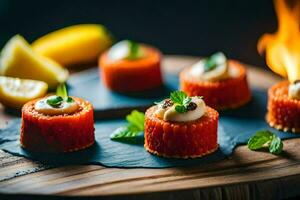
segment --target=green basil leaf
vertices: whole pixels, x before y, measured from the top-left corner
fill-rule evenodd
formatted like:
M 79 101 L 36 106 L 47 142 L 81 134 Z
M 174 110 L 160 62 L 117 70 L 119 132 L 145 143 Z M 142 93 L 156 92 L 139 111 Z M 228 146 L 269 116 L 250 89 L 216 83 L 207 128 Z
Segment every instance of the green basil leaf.
M 61 84 L 57 87 L 56 94 L 56 95 L 62 97 L 63 99 L 67 99 L 68 97 L 67 89 L 66 88 L 65 84 Z
M 175 91 L 170 94 L 170 99 L 175 103 L 180 104 L 178 105 L 183 105 L 183 102 L 184 100 L 187 96 L 184 92 L 180 91 Z
M 111 140 L 128 143 L 135 144 L 143 144 L 144 142 L 143 132 L 135 132 L 131 131 L 128 127 L 121 127 L 117 129 L 110 135 Z
M 119 127 L 121 128 L 117 128 L 110 136 L 111 140 L 112 139 L 120 138 L 126 135 L 128 131 L 128 128 L 126 127 Z
M 176 112 L 180 113 L 184 113 L 188 111 L 187 110 L 185 106 L 180 105 L 176 105 L 175 108 Z
M 60 96 L 54 96 L 47 98 L 46 103 L 51 106 L 54 107 L 59 107 L 62 103 L 63 102 L 63 98 Z
M 175 91 L 170 94 L 170 99 L 171 99 L 173 103 L 175 103 L 176 106 L 175 107 L 176 112 L 180 113 L 184 113 L 188 111 L 187 108 L 187 107 L 192 100 L 192 98 L 187 96 L 184 92 L 180 91 Z
M 129 40 L 128 39 L 129 51 L 129 56 L 128 54 L 127 59 L 136 59 L 141 57 L 141 52 L 139 43 Z
M 270 153 L 275 154 L 279 154 L 281 153 L 283 148 L 283 144 L 280 138 L 276 136 L 274 137 L 273 138 L 269 146 L 269 149 Z
M 261 148 L 268 142 L 269 142 L 269 139 L 265 137 L 262 137 L 255 136 L 251 137 L 248 141 L 248 145 L 247 143 L 249 149 L 252 150 L 257 150 Z
M 216 52 L 218 53 L 215 53 L 209 57 L 204 60 L 204 72 L 206 72 L 210 71 L 214 69 L 219 65 L 224 64 L 226 61 L 227 60 L 225 55 L 221 52 Z
M 261 131 L 257 131 L 255 134 L 256 136 L 261 137 L 267 137 L 271 140 L 273 137 L 274 135 L 275 134 L 268 130 L 263 130 Z
M 74 99 L 70 97 L 68 97 L 66 101 L 66 102 L 71 103 L 75 102 L 74 101 Z
M 273 137 L 273 133 L 269 132 L 271 131 L 265 130 L 267 131 L 259 131 L 253 136 L 248 140 L 248 144 L 247 144 L 249 149 L 252 150 L 256 150 L 261 148 L 267 143 L 271 141 Z
M 129 137 L 131 139 L 136 137 L 141 134 L 144 130 L 144 120 L 145 118 L 144 113 L 140 112 L 136 110 L 133 110 L 130 114 L 126 116 L 126 120 L 128 121 L 128 125 L 124 127 L 121 127 L 117 129 L 112 133 L 110 137 L 112 140 L 116 140 L 132 142 L 136 142 L 137 141 L 128 140 Z
M 121 127 L 117 129 L 111 134 L 110 138 L 113 139 L 131 138 L 135 137 L 141 133 L 141 131 L 133 131 L 129 129 L 131 128 L 125 127 Z
M 283 144 L 280 138 L 273 133 L 267 130 L 263 131 L 260 131 L 256 132 L 256 134 L 249 139 L 248 144 L 248 148 L 251 150 L 255 150 L 259 149 L 263 147 L 267 144 L 270 153 L 275 154 L 279 154 L 281 153 L 283 148 Z
M 216 68 L 217 66 L 217 65 L 214 61 L 214 60 L 210 58 L 206 58 L 208 59 L 205 59 L 204 66 L 204 72 L 207 72 L 212 70 Z
M 143 131 L 144 129 L 144 123 L 145 117 L 144 113 L 140 112 L 136 110 L 133 110 L 130 115 L 127 115 L 126 118 L 127 122 L 128 120 L 129 126 L 131 126 L 132 127 L 138 131 Z

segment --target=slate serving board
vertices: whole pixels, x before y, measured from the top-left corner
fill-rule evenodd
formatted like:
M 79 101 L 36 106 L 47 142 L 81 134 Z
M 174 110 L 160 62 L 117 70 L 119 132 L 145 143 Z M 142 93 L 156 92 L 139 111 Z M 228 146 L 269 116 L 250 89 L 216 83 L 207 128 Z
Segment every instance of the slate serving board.
M 177 76 L 163 72 L 164 86 L 151 90 L 143 92 L 124 94 L 118 93 L 110 90 L 105 87 L 101 80 L 101 76 L 98 68 L 92 68 L 94 69 L 87 70 L 71 77 L 68 81 L 68 87 L 69 95 L 73 96 L 77 96 L 85 99 L 89 101 L 93 104 L 95 113 L 95 117 L 98 119 L 117 118 L 122 117 L 127 114 L 133 109 L 144 110 L 155 102 L 163 99 L 168 96 L 170 92 L 178 89 L 178 80 Z
M 64 154 L 45 154 L 28 152 L 20 147 L 19 142 L 19 137 L 20 119 L 14 120 L 6 129 L 0 130 L 0 148 L 15 155 L 28 157 L 34 160 L 42 161 L 48 163 L 57 165 L 66 164 L 98 164 L 110 167 L 121 167 L 128 168 L 132 167 L 159 168 L 205 164 L 211 162 L 221 160 L 230 155 L 238 144 L 243 144 L 247 142 L 248 138 L 258 130 L 270 130 L 274 132 L 283 139 L 300 137 L 299 134 L 286 133 L 270 128 L 264 120 L 267 100 L 266 95 L 266 91 L 262 90 L 253 90 L 253 96 L 252 101 L 245 106 L 238 109 L 221 112 L 220 116 L 218 132 L 218 142 L 220 146 L 219 150 L 214 153 L 204 157 L 195 159 L 174 159 L 158 157 L 147 152 L 143 146 L 144 143 L 142 134 L 134 143 L 124 143 L 110 140 L 110 134 L 116 129 L 126 124 L 125 120 L 98 120 L 95 124 L 96 143 L 89 149 L 77 152 Z

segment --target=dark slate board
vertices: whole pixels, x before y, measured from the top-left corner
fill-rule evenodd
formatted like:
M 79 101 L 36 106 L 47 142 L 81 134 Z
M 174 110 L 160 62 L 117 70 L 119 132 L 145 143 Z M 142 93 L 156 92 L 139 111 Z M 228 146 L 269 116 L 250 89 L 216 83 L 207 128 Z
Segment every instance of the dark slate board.
M 165 83 L 163 87 L 148 91 L 141 92 L 137 93 L 123 94 L 111 91 L 104 86 L 99 75 L 100 74 L 98 68 L 94 68 L 83 72 L 77 74 L 79 75 L 73 75 L 68 81 L 68 85 L 69 95 L 73 96 L 77 96 L 85 99 L 89 101 L 93 104 L 95 113 L 95 117 L 98 119 L 117 118 L 122 117 L 130 112 L 133 108 L 141 110 L 144 110 L 151 105 L 156 101 L 160 101 L 169 95 L 171 91 L 177 90 L 178 86 L 178 80 L 177 76 L 165 74 L 163 78 Z
M 266 91 L 253 90 L 253 100 L 248 105 L 236 110 L 221 112 L 219 124 L 218 137 L 218 142 L 220 146 L 218 151 L 202 158 L 192 159 L 170 159 L 155 156 L 145 151 L 143 147 L 143 138 L 142 134 L 136 141 L 135 144 L 131 144 L 111 141 L 109 137 L 113 130 L 127 123 L 122 120 L 99 121 L 95 123 L 96 133 L 96 144 L 89 149 L 78 152 L 63 154 L 49 154 L 31 153 L 20 148 L 19 143 L 19 136 L 20 118 L 11 122 L 6 129 L 0 130 L 0 148 L 15 155 L 27 157 L 32 159 L 54 164 L 69 164 L 73 163 L 90 164 L 99 164 L 111 167 L 122 167 L 127 168 L 134 167 L 157 168 L 161 168 L 178 166 L 199 165 L 223 159 L 230 155 L 235 147 L 239 144 L 246 143 L 249 137 L 258 130 L 263 130 L 268 129 L 274 132 L 284 139 L 300 137 L 300 134 L 286 133 L 272 129 L 265 123 L 264 118 L 266 110 Z

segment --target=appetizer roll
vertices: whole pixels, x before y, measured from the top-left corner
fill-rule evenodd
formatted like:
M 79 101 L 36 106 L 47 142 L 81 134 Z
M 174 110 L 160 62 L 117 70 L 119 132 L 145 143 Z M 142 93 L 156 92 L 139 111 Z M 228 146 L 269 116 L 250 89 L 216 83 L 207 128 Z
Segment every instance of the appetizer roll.
M 162 79 L 160 67 L 161 53 L 156 49 L 152 47 L 145 45 L 136 43 L 128 40 L 125 40 L 118 43 L 113 46 L 106 52 L 102 54 L 99 60 L 99 65 L 103 81 L 106 87 L 114 91 L 121 92 L 133 92 L 147 90 L 151 89 L 156 88 L 162 85 Z
M 202 98 L 197 96 L 193 97 L 189 97 L 184 93 L 180 91 L 171 93 L 170 98 L 163 101 L 159 104 L 148 109 L 145 114 L 145 128 L 144 132 L 145 140 L 145 147 L 148 152 L 161 156 L 180 158 L 191 158 L 200 157 L 213 152 L 218 148 L 217 140 L 218 118 L 219 115 L 217 111 L 205 105 L 205 103 Z
M 202 59 L 191 67 L 184 69 L 180 74 L 180 86 L 182 91 L 186 92 L 187 95 L 192 96 L 203 96 L 207 105 L 217 109 L 235 108 L 240 106 L 248 102 L 251 98 L 251 93 L 247 81 L 246 70 L 244 66 L 240 63 L 236 61 L 230 60 L 228 61 L 223 53 L 215 53 L 211 57 Z
M 293 84 L 288 81 L 284 81 L 278 83 L 270 88 L 268 91 L 268 111 L 266 119 L 270 126 L 280 130 L 287 131 L 291 131 L 295 133 L 300 133 L 300 81 L 295 81 Z
M 82 99 L 75 97 L 65 97 L 54 95 L 33 100 L 25 104 L 22 109 L 22 117 L 20 141 L 23 148 L 33 151 L 40 152 L 68 152 L 75 151 L 89 147 L 94 143 L 94 129 L 93 108 L 90 103 Z

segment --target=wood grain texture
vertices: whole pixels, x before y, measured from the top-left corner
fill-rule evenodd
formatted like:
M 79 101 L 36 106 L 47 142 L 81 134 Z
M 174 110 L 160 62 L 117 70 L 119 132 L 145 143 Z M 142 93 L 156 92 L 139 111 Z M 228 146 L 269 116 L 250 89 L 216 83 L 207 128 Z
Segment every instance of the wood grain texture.
M 102 166 L 92 165 L 62 166 L 64 167 L 51 168 L 23 158 L 16 157 L 0 151 L 0 193 L 5 194 L 25 194 L 71 196 L 83 196 L 87 197 L 96 196 L 100 196 L 107 199 L 114 197 L 117 199 L 176 199 L 264 199 L 285 198 L 297 195 L 300 195 L 300 153 L 299 149 L 300 143 L 300 139 L 292 139 L 284 141 L 284 153 L 279 156 L 272 155 L 266 152 L 259 152 L 249 151 L 246 146 L 239 146 L 230 158 L 219 162 L 198 166 L 179 168 L 155 169 L 145 169 L 141 168 L 135 169 L 111 168 L 106 168 Z M 255 87 L 267 88 L 280 79 L 265 71 L 254 67 L 248 67 L 250 84 Z M 179 68 L 190 65 L 197 60 L 195 57 L 170 56 L 163 60 L 164 70 L 177 74 Z M 5 121 L 11 118 L 1 111 L 1 121 L 5 126 Z M 18 174 L 26 169 L 28 173 Z M 32 169 L 35 173 L 30 173 Z

